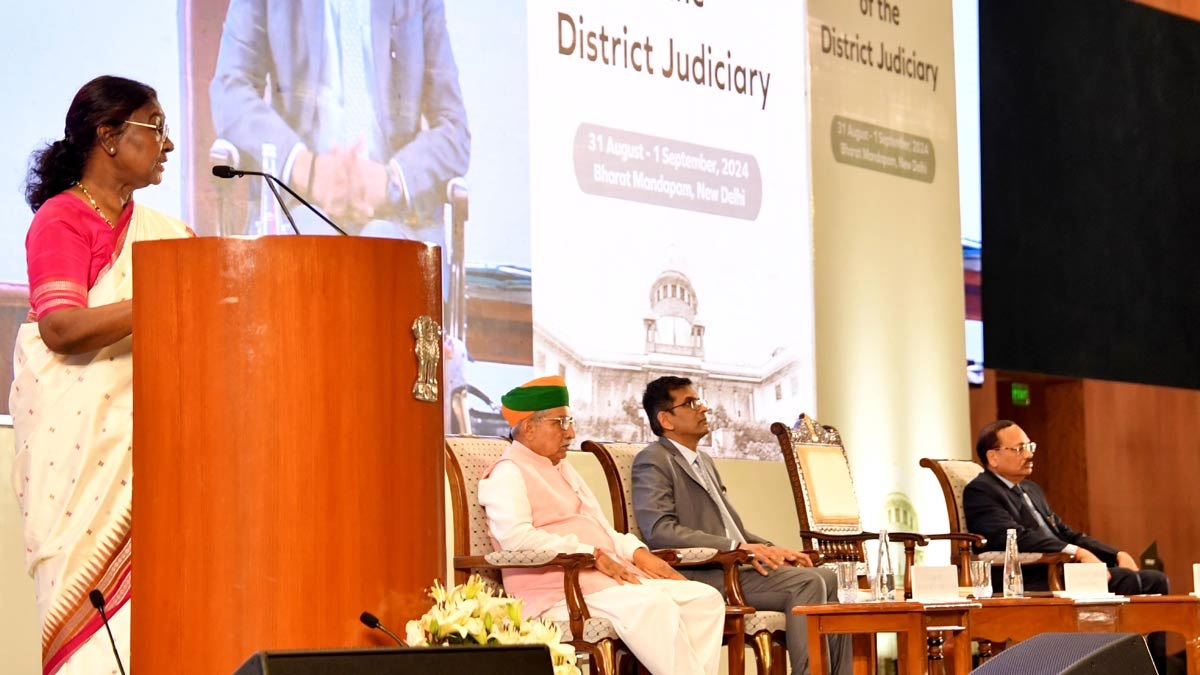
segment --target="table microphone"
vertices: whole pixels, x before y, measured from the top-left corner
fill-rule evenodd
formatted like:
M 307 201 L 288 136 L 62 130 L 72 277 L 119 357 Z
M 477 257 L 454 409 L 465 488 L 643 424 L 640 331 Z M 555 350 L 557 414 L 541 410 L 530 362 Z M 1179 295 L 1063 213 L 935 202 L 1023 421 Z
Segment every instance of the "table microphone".
M 369 612 L 364 611 L 360 616 L 360 621 L 369 628 L 381 630 L 395 641 L 400 647 L 407 647 L 407 644 L 391 631 L 387 627 L 383 626 L 377 617 Z
M 259 176 L 264 178 L 279 202 L 293 229 L 299 234 L 298 230 L 291 215 L 274 185 L 277 184 L 285 190 L 293 197 L 319 217 L 332 228 L 343 236 L 349 236 L 343 229 L 338 226 L 313 205 L 293 190 L 284 182 L 269 173 L 249 170 L 241 170 L 225 165 L 215 165 L 211 170 L 213 175 L 219 178 L 235 178 L 245 176 Z
M 98 589 L 93 589 L 89 594 L 90 602 L 97 610 L 101 617 L 109 637 L 117 664 L 121 675 L 126 675 L 126 673 L 111 630 L 105 610 L 105 606 L 106 602 L 103 593 Z

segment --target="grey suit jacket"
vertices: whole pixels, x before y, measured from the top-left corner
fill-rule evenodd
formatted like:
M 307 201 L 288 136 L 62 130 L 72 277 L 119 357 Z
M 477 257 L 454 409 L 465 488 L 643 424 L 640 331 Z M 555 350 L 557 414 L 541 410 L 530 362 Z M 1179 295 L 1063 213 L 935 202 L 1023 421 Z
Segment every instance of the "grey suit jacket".
M 725 534 L 725 529 L 718 507 L 710 496 L 701 479 L 672 442 L 665 438 L 660 438 L 637 454 L 632 468 L 634 512 L 645 542 L 652 548 L 708 547 L 724 550 L 731 548 L 732 541 Z M 727 509 L 749 543 L 771 544 L 745 528 L 736 510 L 725 496 L 726 489 L 710 457 L 700 451 L 700 460 L 716 478 L 718 489 Z

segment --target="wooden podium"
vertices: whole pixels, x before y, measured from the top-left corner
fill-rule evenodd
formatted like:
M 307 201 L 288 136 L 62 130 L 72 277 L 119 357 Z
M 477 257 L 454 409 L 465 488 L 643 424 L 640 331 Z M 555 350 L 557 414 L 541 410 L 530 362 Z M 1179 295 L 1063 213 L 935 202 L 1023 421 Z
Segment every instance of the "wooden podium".
M 134 544 L 132 672 L 228 675 L 255 651 L 391 644 L 387 638 L 362 626 L 357 617 L 366 609 L 396 632 L 430 606 L 424 592 L 446 569 L 443 479 L 443 400 L 439 337 L 418 342 L 413 325 L 423 315 L 441 323 L 441 250 L 425 243 L 367 238 L 287 236 L 252 239 L 201 238 L 135 243 L 134 378 Z M 422 370 L 438 388 L 436 402 L 417 399 L 418 350 L 435 359 Z

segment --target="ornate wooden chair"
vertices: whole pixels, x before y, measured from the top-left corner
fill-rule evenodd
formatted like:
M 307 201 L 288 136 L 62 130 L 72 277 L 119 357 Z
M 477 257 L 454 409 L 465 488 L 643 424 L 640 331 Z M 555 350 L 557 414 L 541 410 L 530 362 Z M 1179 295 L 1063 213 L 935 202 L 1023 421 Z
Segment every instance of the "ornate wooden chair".
M 984 470 L 982 466 L 973 460 L 957 459 L 940 459 L 922 458 L 919 463 L 934 473 L 942 490 L 946 506 L 950 532 L 968 534 L 962 502 L 963 493 L 967 484 Z M 1022 566 L 1039 564 L 1048 566 L 1047 580 L 1050 590 L 1063 590 L 1062 564 L 1071 558 L 1063 553 L 1030 553 L 1019 554 Z M 967 560 L 971 559 L 970 551 L 953 551 L 951 563 L 958 565 L 960 585 L 969 586 L 970 582 Z M 980 552 L 975 558 L 1003 564 L 1004 555 L 999 551 Z M 987 542 L 981 535 L 970 535 L 979 538 L 974 544 L 977 548 Z
M 796 429 L 777 422 L 771 425 L 771 431 L 778 439 L 788 472 L 804 548 L 815 548 L 820 553 L 821 563 L 848 561 L 865 565 L 867 561 L 867 542 L 878 540 L 879 533 L 864 531 L 848 459 L 839 432 L 833 427 L 822 424 L 802 413 Z M 911 586 L 911 568 L 915 559 L 915 547 L 926 545 L 930 539 L 970 539 L 959 535 L 946 534 L 929 536 L 905 532 L 889 532 L 890 541 L 903 543 L 905 564 L 903 586 L 906 596 Z
M 728 669 L 730 674 L 745 672 L 744 651 L 747 637 L 755 653 L 758 675 L 785 674 L 787 667 L 785 633 L 785 614 L 775 611 L 755 611 L 745 603 L 737 572 L 740 565 L 748 563 L 752 555 L 744 551 L 718 551 L 710 548 L 680 549 L 681 561 L 677 567 L 722 566 L 725 576 L 727 611 L 724 642 L 728 649 Z M 614 527 L 619 531 L 631 533 L 640 538 L 642 534 L 634 516 L 632 494 L 632 467 L 635 457 L 645 444 L 617 443 L 601 443 L 589 440 L 582 443 L 582 449 L 596 457 L 604 471 L 612 503 Z
M 500 458 L 510 441 L 499 437 L 447 436 L 445 440 L 445 462 L 451 497 L 454 540 L 453 565 L 456 583 L 464 583 L 470 574 L 477 573 L 497 587 L 502 587 L 501 570 L 505 568 L 559 566 L 564 570 L 564 588 L 570 620 L 559 623 L 563 642 L 588 655 L 591 675 L 613 675 L 619 672 L 631 672 L 637 665 L 608 619 L 590 617 L 579 583 L 579 571 L 594 565 L 594 557 L 586 554 L 559 554 L 549 551 L 494 551 L 489 536 L 488 521 L 483 508 L 479 505 L 477 487 L 484 471 Z

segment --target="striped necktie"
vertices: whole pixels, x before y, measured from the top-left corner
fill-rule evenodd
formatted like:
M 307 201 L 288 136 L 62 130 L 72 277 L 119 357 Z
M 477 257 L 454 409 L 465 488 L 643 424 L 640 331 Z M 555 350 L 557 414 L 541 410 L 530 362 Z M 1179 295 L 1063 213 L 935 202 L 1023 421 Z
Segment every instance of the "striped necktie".
M 1058 536 L 1049 526 L 1042 514 L 1035 508 L 1030 497 L 1018 483 L 1012 488 L 1022 499 L 1025 505 L 1034 515 L 1042 531 L 1051 536 L 1057 538 Z

